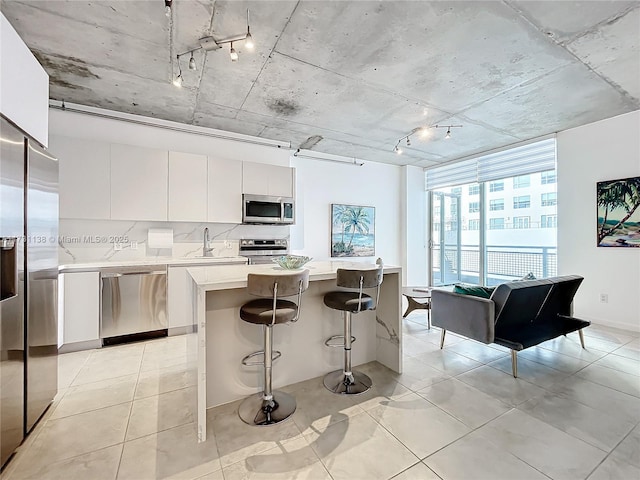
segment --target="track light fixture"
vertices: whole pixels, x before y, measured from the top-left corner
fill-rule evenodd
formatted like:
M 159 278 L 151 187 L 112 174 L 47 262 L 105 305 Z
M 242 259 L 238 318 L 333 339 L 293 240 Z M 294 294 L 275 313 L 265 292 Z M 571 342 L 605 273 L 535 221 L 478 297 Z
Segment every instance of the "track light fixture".
M 165 8 L 165 13 L 166 17 L 170 18 L 171 17 L 172 9 L 171 10 L 172 4 L 172 0 L 164 0 Z
M 190 54 L 189 64 L 189 70 L 196 70 L 197 66 L 193 55 L 195 51 L 200 50 L 207 52 L 221 49 L 224 44 L 230 44 L 230 58 L 233 63 L 239 61 L 239 55 L 233 45 L 234 42 L 244 41 L 244 44 L 247 50 L 253 50 L 255 46 L 254 40 L 250 31 L 249 15 L 249 11 L 247 8 L 247 28 L 246 33 L 240 34 L 218 39 L 211 36 L 204 37 L 199 39 L 200 45 L 197 47 L 177 55 L 179 69 L 180 68 L 179 61 L 180 57 L 184 55 Z M 170 16 L 172 0 L 165 0 L 166 7 Z M 180 69 L 179 77 L 182 79 L 182 73 Z M 177 85 L 177 76 L 173 83 Z
M 233 42 L 231 42 L 230 45 L 230 57 L 232 61 L 233 62 L 239 61 L 238 60 L 238 54 L 234 48 L 233 47 Z
M 462 128 L 464 125 L 441 125 L 437 124 L 435 125 L 418 127 L 413 129 L 410 133 L 405 136 L 401 137 L 396 143 L 393 150 L 395 152 L 398 154 L 402 154 L 402 148 L 400 148 L 400 143 L 405 141 L 407 147 L 411 146 L 411 142 L 410 137 L 418 132 L 420 138 L 427 138 L 430 128 L 448 128 L 444 138 L 449 140 L 452 136 L 451 129 L 454 128 Z
M 182 74 L 180 61 L 180 57 L 181 56 L 177 55 L 178 75 L 174 78 L 173 83 L 173 85 L 181 89 L 183 80 Z

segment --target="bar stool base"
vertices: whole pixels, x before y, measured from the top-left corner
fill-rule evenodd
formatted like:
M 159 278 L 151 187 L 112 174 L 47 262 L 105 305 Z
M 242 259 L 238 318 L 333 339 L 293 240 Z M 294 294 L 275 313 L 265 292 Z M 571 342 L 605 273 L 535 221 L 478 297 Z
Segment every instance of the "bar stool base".
M 286 420 L 296 411 L 296 400 L 290 395 L 280 391 L 273 391 L 273 401 L 264 400 L 262 392 L 247 398 L 240 404 L 238 413 L 240 417 L 245 423 L 255 426 L 265 426 L 277 424 Z
M 351 377 L 346 376 L 343 370 L 336 370 L 325 375 L 323 382 L 325 387 L 332 392 L 337 394 L 352 395 L 356 395 L 364 393 L 370 389 L 373 382 L 368 376 L 360 372 L 354 371 L 351 372 Z

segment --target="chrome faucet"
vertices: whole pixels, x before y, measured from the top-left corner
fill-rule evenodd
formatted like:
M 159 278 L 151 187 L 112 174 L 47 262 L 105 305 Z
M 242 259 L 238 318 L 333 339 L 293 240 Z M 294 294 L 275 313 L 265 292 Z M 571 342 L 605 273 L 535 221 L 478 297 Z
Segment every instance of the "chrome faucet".
M 203 256 L 206 257 L 212 257 L 213 255 L 212 253 L 214 249 L 210 246 L 209 229 L 205 227 L 204 231 L 203 252 Z

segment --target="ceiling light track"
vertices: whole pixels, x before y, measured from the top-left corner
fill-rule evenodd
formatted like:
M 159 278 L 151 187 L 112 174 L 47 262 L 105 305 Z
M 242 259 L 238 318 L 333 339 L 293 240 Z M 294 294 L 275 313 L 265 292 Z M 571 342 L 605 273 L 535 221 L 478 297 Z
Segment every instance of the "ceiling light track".
M 204 131 L 193 128 L 187 128 L 148 121 L 132 118 L 128 115 L 134 116 L 134 114 L 118 114 L 118 112 L 101 111 L 92 107 L 77 108 L 79 106 L 71 106 L 65 105 L 64 101 L 59 102 L 54 100 L 50 100 L 49 107 L 51 109 L 97 117 L 110 120 L 114 120 L 144 126 L 159 128 L 172 131 L 202 136 L 269 147 L 291 149 L 291 143 L 274 140 L 255 138 L 248 135 L 228 133 L 227 134 L 208 131 Z
M 446 139 L 450 139 L 452 135 L 450 130 L 453 128 L 462 128 L 464 125 L 444 125 L 436 124 L 434 125 L 414 128 L 410 133 L 400 138 L 396 143 L 393 149 L 394 152 L 399 155 L 403 153 L 401 145 L 405 141 L 407 147 L 411 146 L 411 136 L 418 133 L 421 138 L 426 138 L 428 134 L 429 129 L 434 128 L 447 128 L 447 131 L 444 137 Z
M 255 46 L 254 40 L 250 30 L 250 12 L 247 8 L 247 31 L 242 33 L 218 39 L 212 36 L 203 37 L 199 39 L 199 46 L 193 48 L 184 52 L 177 54 L 178 71 L 178 75 L 173 81 L 174 86 L 181 87 L 183 79 L 180 62 L 180 58 L 185 55 L 190 55 L 189 64 L 189 70 L 197 70 L 197 66 L 193 53 L 202 49 L 204 53 L 221 49 L 225 44 L 229 44 L 230 48 L 229 52 L 231 61 L 236 63 L 239 59 L 238 51 L 234 48 L 233 43 L 236 42 L 244 41 L 244 46 L 249 50 L 253 50 Z M 168 7 L 170 12 L 171 4 L 170 0 Z
M 299 147 L 293 155 L 293 156 L 297 158 L 304 158 L 313 160 L 326 161 L 348 165 L 362 167 L 365 163 L 357 160 L 354 156 L 351 160 L 341 160 L 336 158 L 332 158 L 321 156 L 310 155 L 303 153 Z

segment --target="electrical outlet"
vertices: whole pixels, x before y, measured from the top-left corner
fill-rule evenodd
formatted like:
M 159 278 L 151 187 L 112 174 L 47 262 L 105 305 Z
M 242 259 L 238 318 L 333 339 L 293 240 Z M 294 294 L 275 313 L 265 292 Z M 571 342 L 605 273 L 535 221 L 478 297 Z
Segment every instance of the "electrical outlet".
M 123 248 L 122 243 L 118 242 L 114 242 L 114 250 L 117 251 L 121 251 Z
M 226 249 L 231 249 L 232 247 L 232 243 L 230 241 L 226 240 L 225 240 L 224 244 Z
M 136 241 L 132 241 L 131 240 L 130 245 L 131 250 L 137 250 L 138 248 L 138 242 Z
M 600 296 L 600 302 L 603 303 L 608 303 L 608 294 L 604 293 L 601 293 Z

